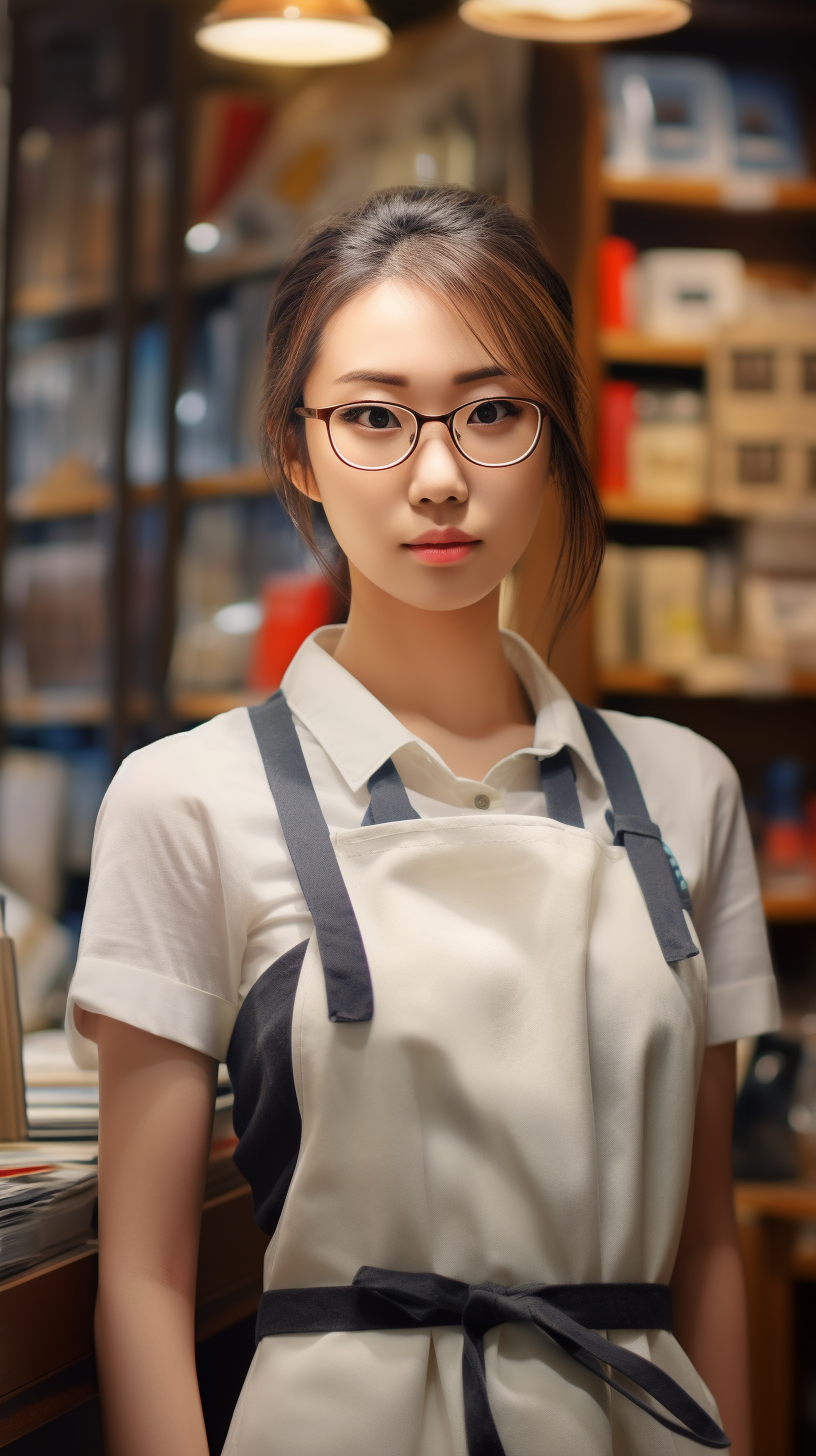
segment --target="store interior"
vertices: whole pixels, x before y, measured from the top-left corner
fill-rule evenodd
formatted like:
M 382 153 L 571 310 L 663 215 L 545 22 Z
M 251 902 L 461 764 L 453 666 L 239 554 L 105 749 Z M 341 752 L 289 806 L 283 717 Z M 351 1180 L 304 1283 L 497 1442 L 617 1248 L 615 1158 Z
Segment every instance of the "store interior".
M 308 225 L 390 184 L 446 182 L 496 193 L 533 217 L 574 298 L 578 342 L 593 404 L 587 426 L 607 523 L 608 550 L 593 602 L 557 639 L 550 665 L 579 700 L 685 724 L 720 746 L 739 770 L 754 840 L 784 1017 L 781 1032 L 741 1046 L 734 1166 L 749 1293 L 756 1456 L 798 1456 L 816 1449 L 816 14 L 808 0 L 693 0 L 691 22 L 669 33 L 614 41 L 532 42 L 472 28 L 446 0 L 386 0 L 372 8 L 393 33 L 388 53 L 356 65 L 266 65 L 215 55 L 195 42 L 205 7 L 186 0 L 11 0 L 3 25 L 0 149 L 3 177 L 0 445 L 0 893 L 6 897 L 2 956 L 13 940 L 23 1040 L 24 1093 L 0 1076 L 0 1173 L 25 1166 L 19 1147 L 30 1137 L 34 1169 L 52 1169 L 36 1194 L 56 1210 L 52 1231 L 5 1238 L 0 1203 L 0 1443 L 16 1454 L 102 1451 L 90 1333 L 95 1275 L 92 1225 L 98 1109 L 96 1076 L 73 1069 L 60 1031 L 87 895 L 95 817 L 116 767 L 136 748 L 269 696 L 303 638 L 345 611 L 271 490 L 258 453 L 258 415 L 266 309 L 287 252 Z M 199 1369 L 212 1452 L 219 1451 L 250 1355 L 264 1244 L 233 1163 L 230 1084 L 219 1083 L 200 1267 Z M 554 499 L 502 596 L 503 620 L 547 656 L 554 626 L 546 599 L 559 529 Z M 42 1315 L 55 1304 L 71 1314 L 42 1339 Z M 329 558 L 334 544 L 324 518 L 314 527 Z

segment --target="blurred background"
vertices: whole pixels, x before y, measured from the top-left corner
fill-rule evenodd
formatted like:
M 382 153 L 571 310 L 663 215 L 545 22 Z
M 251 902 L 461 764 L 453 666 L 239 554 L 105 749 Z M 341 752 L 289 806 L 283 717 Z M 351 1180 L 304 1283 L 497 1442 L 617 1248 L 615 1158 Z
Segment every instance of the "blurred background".
M 38 1035 L 60 1025 L 85 904 L 95 815 L 114 770 L 133 748 L 269 694 L 305 635 L 344 612 L 267 486 L 256 444 L 265 314 L 282 260 L 307 225 L 389 183 L 443 181 L 496 192 L 533 217 L 574 295 L 579 346 L 592 392 L 591 441 L 608 523 L 608 553 L 593 604 L 560 640 L 551 662 L 571 691 L 584 700 L 683 722 L 717 742 L 738 767 L 749 809 L 785 1016 L 783 1034 L 743 1048 L 735 1166 L 745 1185 L 746 1258 L 766 1263 L 749 1190 L 760 1182 L 793 1199 L 816 1178 L 816 8 L 806 0 L 694 0 L 691 23 L 670 34 L 601 43 L 535 43 L 467 26 L 447 0 L 384 0 L 373 9 L 393 32 L 389 51 L 363 64 L 316 66 L 246 63 L 208 52 L 194 40 L 205 6 L 179 0 L 14 0 L 1 26 L 0 159 L 3 175 L 0 437 L 0 875 L 17 952 L 24 1031 Z M 784 1316 L 753 1294 L 754 1361 L 775 1372 L 757 1410 L 759 1456 L 816 1450 L 816 1197 L 775 1207 L 786 1252 Z M 546 655 L 551 627 L 543 610 L 558 522 L 552 505 L 503 596 L 504 619 Z

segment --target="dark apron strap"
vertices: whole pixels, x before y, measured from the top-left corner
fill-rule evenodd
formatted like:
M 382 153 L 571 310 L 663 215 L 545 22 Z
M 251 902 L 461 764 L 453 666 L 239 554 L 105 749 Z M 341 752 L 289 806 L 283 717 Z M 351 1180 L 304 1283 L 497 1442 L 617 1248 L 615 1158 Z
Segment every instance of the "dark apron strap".
M 263 704 L 248 710 L 287 846 L 314 924 L 325 977 L 329 1015 L 333 1022 L 364 1022 L 373 1016 L 373 994 L 369 967 L 358 923 L 332 846 L 328 827 L 316 796 L 290 710 L 280 690 Z
M 422 817 L 412 808 L 400 776 L 391 758 L 372 774 L 368 781 L 370 802 L 362 822 L 362 826 L 395 822 Z
M 577 793 L 574 769 L 567 748 L 562 748 L 556 755 L 540 761 L 541 783 L 546 799 L 548 817 L 574 827 L 583 828 L 584 824 Z M 394 822 L 421 818 L 411 805 L 399 774 L 392 760 L 388 759 L 368 780 L 370 802 L 361 826 Z
M 624 846 L 641 889 L 662 954 L 669 965 L 696 955 L 700 952 L 691 937 L 683 912 L 678 882 L 663 846 L 661 831 L 651 820 L 633 767 L 628 754 L 600 714 L 581 703 L 576 703 L 601 773 L 612 808 L 614 844 Z
M 459 1325 L 463 1328 L 462 1375 L 468 1456 L 506 1456 L 489 1404 L 484 1357 L 484 1335 L 490 1330 L 505 1323 L 526 1322 L 542 1330 L 570 1356 L 669 1431 L 710 1449 L 726 1449 L 731 1442 L 710 1415 L 658 1365 L 607 1339 L 601 1329 L 671 1329 L 671 1295 L 668 1286 L 653 1284 L 601 1284 L 500 1286 L 493 1283 L 470 1285 L 433 1273 L 406 1273 L 363 1266 L 349 1286 L 268 1289 L 261 1298 L 256 1327 L 256 1341 L 275 1335 L 344 1331 L 387 1330 Z
M 546 803 L 548 817 L 564 824 L 579 828 L 585 828 L 577 792 L 574 767 L 567 748 L 563 747 L 556 755 L 540 761 L 541 781 Z

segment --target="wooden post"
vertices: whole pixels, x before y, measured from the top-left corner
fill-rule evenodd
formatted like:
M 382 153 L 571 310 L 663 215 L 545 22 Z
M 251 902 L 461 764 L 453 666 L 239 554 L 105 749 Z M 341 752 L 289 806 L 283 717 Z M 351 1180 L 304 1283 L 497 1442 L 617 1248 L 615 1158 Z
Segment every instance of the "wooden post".
M 742 1212 L 739 1224 L 740 1240 L 745 1270 L 748 1304 L 754 1447 L 754 1456 L 794 1456 L 794 1287 L 791 1263 L 796 1227 L 795 1222 Z
M 531 104 L 534 218 L 553 261 L 566 280 L 574 300 L 577 348 L 594 395 L 597 381 L 596 274 L 597 245 L 606 221 L 600 187 L 601 113 L 599 94 L 599 59 L 596 47 L 542 45 L 535 47 Z M 549 658 L 555 605 L 547 600 L 563 527 L 554 491 L 545 502 L 537 529 L 516 573 L 513 625 L 545 658 Z M 585 702 L 594 699 L 589 610 L 566 626 L 549 661 L 570 692 Z M 592 459 L 595 455 L 595 428 L 593 419 L 587 421 Z

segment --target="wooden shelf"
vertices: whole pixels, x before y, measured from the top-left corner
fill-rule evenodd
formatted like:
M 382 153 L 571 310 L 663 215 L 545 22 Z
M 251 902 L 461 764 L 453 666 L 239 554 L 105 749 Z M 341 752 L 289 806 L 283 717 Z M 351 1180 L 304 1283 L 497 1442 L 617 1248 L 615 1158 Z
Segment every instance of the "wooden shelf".
M 642 663 L 632 662 L 609 668 L 597 668 L 595 676 L 596 683 L 601 693 L 640 696 L 656 696 L 682 693 L 681 679 L 660 672 Z
M 109 285 L 96 282 L 86 283 L 71 280 L 51 283 L 45 282 L 24 285 L 13 290 L 11 301 L 12 319 L 39 319 L 56 318 L 103 309 L 112 306 L 113 298 Z
M 0 1445 L 6 1445 L 93 1396 L 97 1392 L 93 1358 L 93 1319 L 97 1280 L 96 1246 L 90 1245 L 0 1282 Z M 268 1239 L 253 1223 L 251 1190 L 244 1184 L 204 1201 L 198 1261 L 195 1334 L 197 1342 L 255 1313 L 261 1295 L 263 1259 Z
M 689 367 L 704 367 L 707 361 L 709 341 L 702 339 L 667 339 L 631 330 L 615 329 L 601 329 L 598 336 L 599 351 L 601 358 L 610 363 L 634 363 Z
M 736 1182 L 735 1187 L 735 1202 L 738 1216 L 756 1216 L 796 1222 L 801 1221 L 810 1222 L 816 1220 L 816 1184 L 790 1180 L 770 1183 Z
M 602 193 L 611 201 L 694 208 L 723 209 L 734 211 L 816 211 L 816 178 L 786 181 L 748 175 L 722 180 L 663 177 L 627 178 L 604 174 L 602 178 Z
M 11 491 L 6 502 L 9 518 L 18 521 L 31 521 L 64 517 L 91 515 L 110 509 L 114 502 L 114 490 L 109 482 L 99 477 L 84 458 L 67 456 L 61 460 L 42 478 L 26 484 Z
M 601 496 L 605 514 L 608 520 L 650 524 L 689 525 L 704 521 L 712 515 L 707 504 L 677 504 L 670 502 L 653 501 L 633 495 L 608 493 Z
M 264 702 L 272 690 L 270 689 L 255 691 L 247 689 L 217 691 L 195 690 L 175 692 L 171 695 L 170 702 L 171 711 L 176 718 L 190 722 L 203 722 L 217 715 L 239 707 L 253 706 Z
M 72 724 L 93 726 L 107 722 L 110 712 L 110 702 L 106 695 L 94 691 L 78 689 L 55 689 L 34 691 L 20 697 L 6 699 L 2 704 L 2 719 L 6 724 L 24 726 Z
M 766 918 L 771 922 L 778 923 L 805 922 L 816 921 L 816 894 L 798 897 L 766 892 L 763 897 Z
M 182 492 L 185 500 L 198 500 L 230 496 L 261 495 L 271 492 L 272 488 L 261 466 L 253 466 L 241 467 L 211 476 L 185 480 L 182 484 Z
M 673 695 L 732 697 L 736 700 L 754 700 L 758 697 L 770 696 L 781 699 L 816 698 L 816 672 L 792 672 L 780 683 L 773 680 L 748 684 L 744 691 L 704 692 L 690 692 L 684 685 L 683 676 L 663 673 L 640 662 L 631 662 L 608 668 L 596 668 L 595 680 L 601 693 L 650 696 Z

